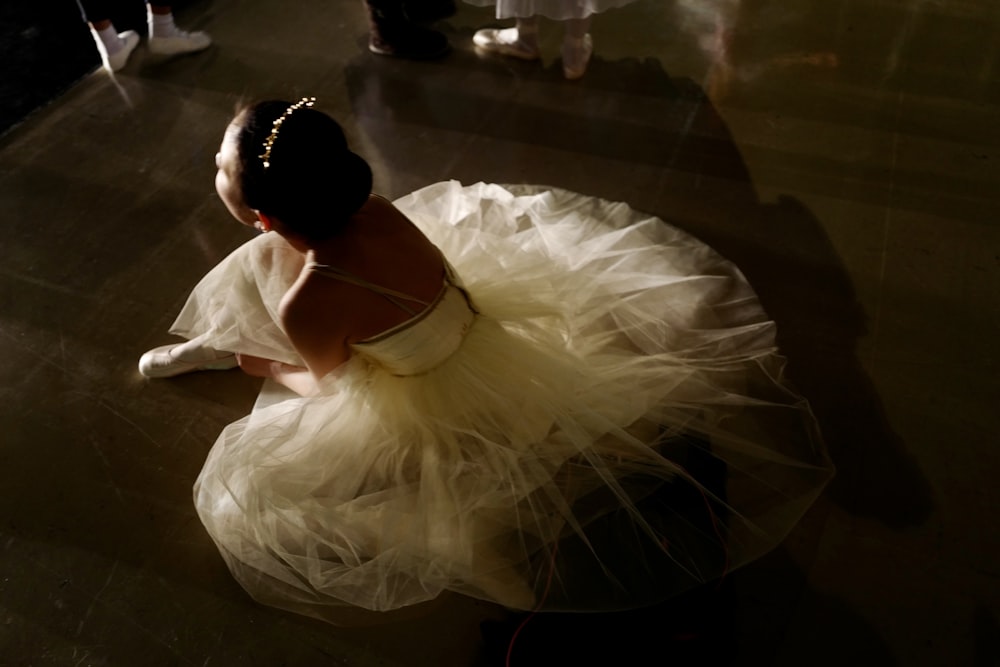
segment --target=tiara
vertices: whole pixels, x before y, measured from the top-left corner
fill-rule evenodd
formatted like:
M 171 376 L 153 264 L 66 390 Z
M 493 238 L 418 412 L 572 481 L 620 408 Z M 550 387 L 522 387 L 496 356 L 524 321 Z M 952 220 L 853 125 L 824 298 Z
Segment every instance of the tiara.
M 285 120 L 294 112 L 303 107 L 313 107 L 316 97 L 303 97 L 297 102 L 291 105 L 285 110 L 283 114 L 273 121 L 272 129 L 266 140 L 263 144 L 264 152 L 258 156 L 262 161 L 265 171 L 270 165 L 270 155 L 274 144 L 276 140 L 281 127 Z

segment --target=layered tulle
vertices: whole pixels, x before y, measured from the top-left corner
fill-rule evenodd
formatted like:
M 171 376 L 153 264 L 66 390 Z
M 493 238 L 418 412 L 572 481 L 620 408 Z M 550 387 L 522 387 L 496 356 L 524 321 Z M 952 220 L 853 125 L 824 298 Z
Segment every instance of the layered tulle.
M 352 359 L 324 380 L 321 395 L 304 399 L 283 394 L 268 383 L 251 415 L 227 427 L 213 448 L 194 489 L 198 512 L 234 574 L 249 592 L 263 602 L 330 620 L 340 619 L 346 606 L 382 612 L 424 602 L 450 591 L 522 609 L 619 609 L 650 603 L 714 578 L 760 555 L 780 542 L 821 490 L 831 471 L 806 402 L 785 385 L 772 324 L 738 270 L 700 242 L 660 221 L 622 205 L 558 190 L 450 182 L 431 186 L 395 202 L 449 258 L 475 309 L 457 286 L 446 288 L 441 301 L 401 330 L 354 347 Z M 280 296 L 302 268 L 302 259 L 275 235 L 264 235 L 240 248 L 201 281 L 173 329 L 214 346 L 294 363 L 299 359 L 273 319 Z
M 496 17 L 501 19 L 519 17 L 524 18 L 538 15 L 557 20 L 585 18 L 593 14 L 629 4 L 636 0 L 464 0 L 469 4 L 481 6 L 496 6 Z

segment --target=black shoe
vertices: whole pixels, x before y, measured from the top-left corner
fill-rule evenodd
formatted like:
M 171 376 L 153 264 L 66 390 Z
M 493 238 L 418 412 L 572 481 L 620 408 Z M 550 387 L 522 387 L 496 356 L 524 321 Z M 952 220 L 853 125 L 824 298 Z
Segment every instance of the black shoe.
M 450 45 L 444 34 L 416 24 L 405 14 L 401 0 L 366 0 L 365 4 L 368 11 L 370 28 L 369 37 L 369 50 L 376 54 L 403 58 L 423 60 L 443 57 L 450 52 Z

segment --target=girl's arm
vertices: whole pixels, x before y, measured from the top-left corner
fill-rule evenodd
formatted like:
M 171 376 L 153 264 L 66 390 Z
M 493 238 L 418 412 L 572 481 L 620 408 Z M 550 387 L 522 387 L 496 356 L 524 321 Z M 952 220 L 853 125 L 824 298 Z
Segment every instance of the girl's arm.
M 312 372 L 307 369 L 293 366 L 279 362 L 272 362 L 272 379 L 293 391 L 301 396 L 312 396 L 319 393 L 319 385 Z
M 308 369 L 249 355 L 238 354 L 237 359 L 241 369 L 248 374 L 257 377 L 271 378 L 301 396 L 311 396 L 318 393 L 319 386 L 312 372 Z
M 296 351 L 305 363 L 304 368 L 264 358 L 247 355 L 236 355 L 241 369 L 248 374 L 257 377 L 270 378 L 303 397 L 318 395 L 320 389 L 319 378 L 324 377 L 346 361 L 350 356 L 350 349 L 341 333 L 334 329 L 342 320 L 338 319 L 331 323 L 326 323 L 318 316 L 329 310 L 329 305 L 312 292 L 305 292 L 301 289 L 305 273 L 283 298 L 279 311 L 282 327 Z
M 334 315 L 327 294 L 322 291 L 303 289 L 301 281 L 297 286 L 292 288 L 283 300 L 279 310 L 282 327 L 296 351 L 306 365 L 303 369 L 281 364 L 270 369 L 274 379 L 301 395 L 312 395 L 319 392 L 319 380 L 334 371 L 350 358 L 351 352 L 346 333 L 341 327 L 351 319 Z

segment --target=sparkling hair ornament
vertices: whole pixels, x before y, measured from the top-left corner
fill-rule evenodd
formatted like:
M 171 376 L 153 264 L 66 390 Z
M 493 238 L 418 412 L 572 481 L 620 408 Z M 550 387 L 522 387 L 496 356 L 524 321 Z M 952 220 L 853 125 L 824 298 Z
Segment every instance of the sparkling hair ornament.
M 283 114 L 273 121 L 272 130 L 263 144 L 264 152 L 258 156 L 262 159 L 263 168 L 266 170 L 270 165 L 270 155 L 274 144 L 277 138 L 281 127 L 285 120 L 293 113 L 299 109 L 305 107 L 312 107 L 315 103 L 316 97 L 303 97 L 297 102 L 291 105 L 285 110 Z

